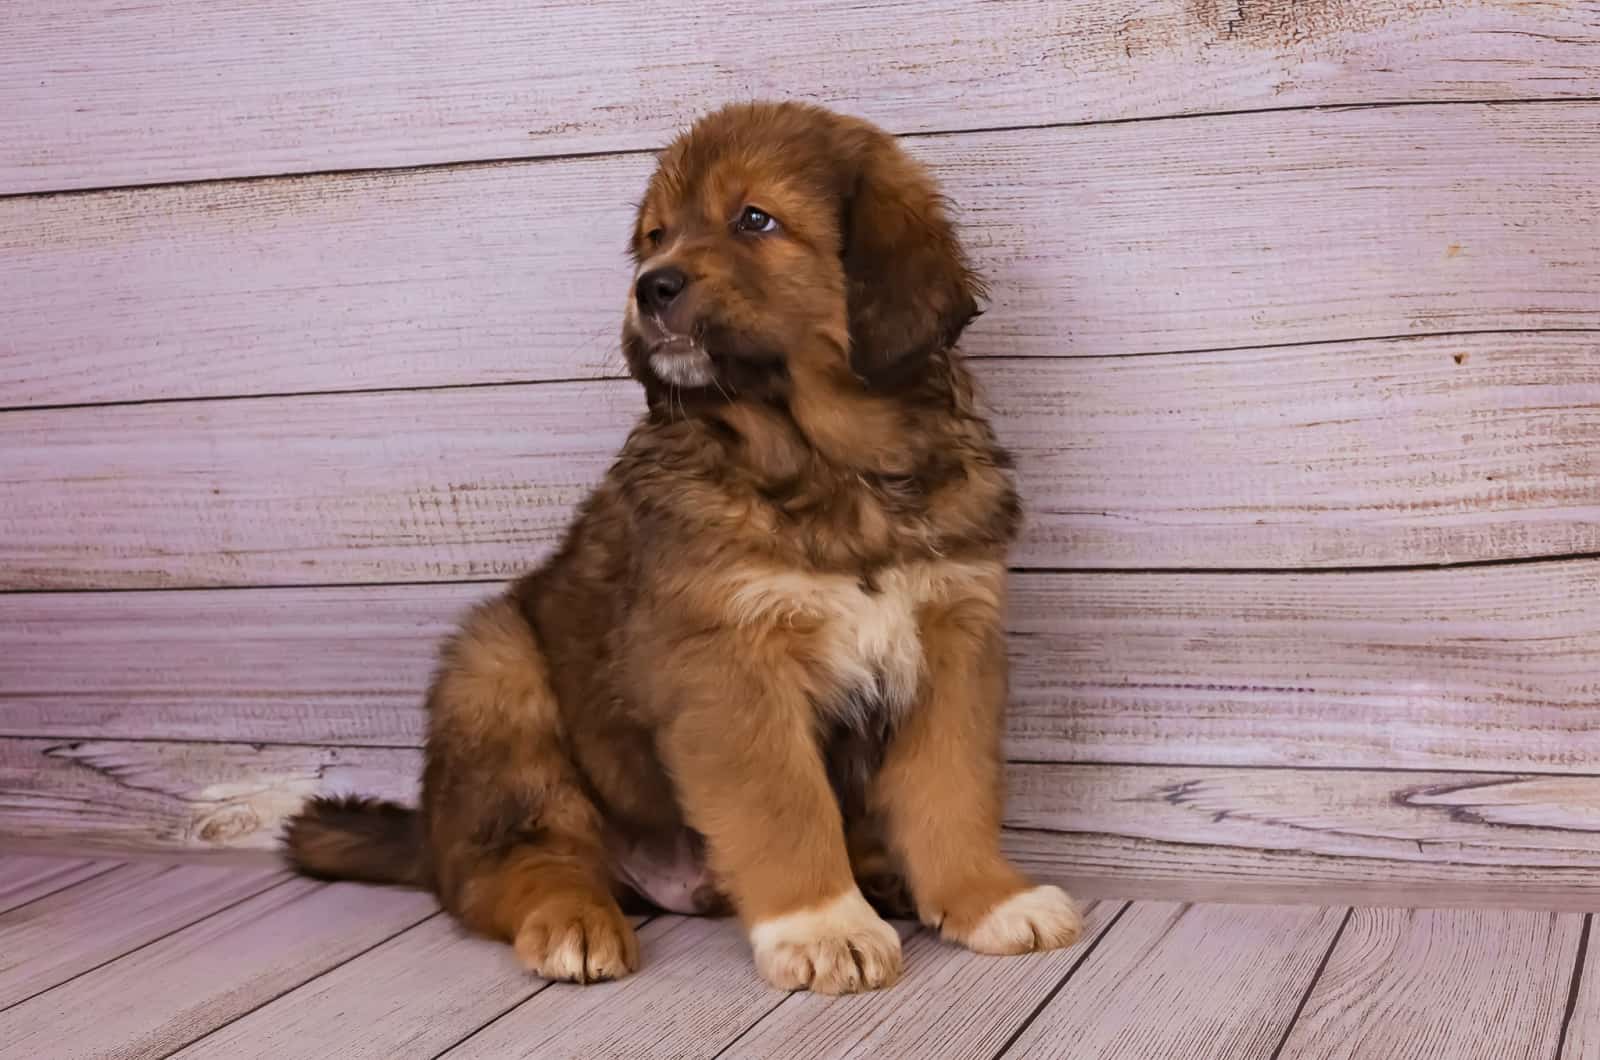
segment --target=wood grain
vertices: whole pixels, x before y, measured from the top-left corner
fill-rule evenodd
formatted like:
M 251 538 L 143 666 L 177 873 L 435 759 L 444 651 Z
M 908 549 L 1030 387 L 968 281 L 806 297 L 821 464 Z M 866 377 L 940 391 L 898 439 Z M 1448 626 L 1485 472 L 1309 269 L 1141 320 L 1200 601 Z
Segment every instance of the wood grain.
M 1381 884 L 1391 888 L 1520 887 L 1532 902 L 1568 903 L 1600 894 L 1600 777 L 1374 770 L 1234 769 L 1169 765 L 1012 764 L 1008 846 L 1020 860 L 1047 878 L 1095 885 L 1091 893 L 1103 894 L 1123 881 L 1182 881 L 1197 888 L 1227 884 Z M 138 850 L 194 853 L 274 850 L 282 820 L 312 793 L 357 791 L 414 801 L 421 756 L 417 750 L 116 741 L 62 743 L 0 738 L 0 789 L 6 792 L 0 839 L 68 844 L 81 851 Z
M 1586 924 L 1586 933 L 1580 945 L 1579 960 L 1575 964 L 1573 990 L 1568 997 L 1572 1007 L 1565 1015 L 1565 1037 L 1562 1050 L 1555 1060 L 1592 1060 L 1600 1055 L 1600 942 L 1595 939 L 1593 932 L 1593 915 L 1589 913 Z
M 1014 576 L 1008 625 L 1013 669 L 1008 748 L 1016 759 L 1228 765 L 1507 770 L 1592 774 L 1600 757 L 1600 676 L 1592 662 L 1600 653 L 1600 562 L 1578 561 L 1453 570 L 1312 574 Z
M 1185 1057 L 1194 1060 L 1265 1060 L 1273 1054 L 1342 919 L 1344 910 L 1297 907 L 1196 906 L 1136 902 L 1113 926 L 1106 944 L 1096 948 L 1050 1000 L 1015 1044 L 1014 1055 L 1036 1059 L 1094 1057 L 1100 1060 L 1143 1060 L 1154 1057 Z
M 528 996 L 546 987 L 544 982 L 527 974 L 506 944 L 466 935 L 455 921 L 441 913 L 254 1011 L 174 1055 L 183 1058 L 208 1057 L 321 1060 L 328 1057 L 387 1060 L 398 1057 L 431 1057 Z
M 285 876 L 279 869 L 222 868 L 144 863 L 122 866 L 0 916 L 0 1011 L 35 995 L 281 882 Z
M 1006 822 L 1015 829 L 1053 833 L 1070 846 L 1072 836 L 1112 836 L 1158 844 L 1190 844 L 1336 861 L 1369 859 L 1426 864 L 1443 876 L 1481 867 L 1562 868 L 1600 863 L 1600 775 L 1575 776 L 1374 771 L 1039 764 L 1013 763 L 1009 771 L 1012 796 Z
M 448 20 L 368 0 L 331 7 L 308 0 L 223 6 L 191 0 L 153 7 L 19 0 L 7 11 L 12 57 L 1 69 L 0 192 L 550 153 L 644 148 L 657 145 L 712 100 L 761 97 L 800 97 L 858 112 L 903 131 L 1134 118 L 1205 111 L 1385 101 L 1600 95 L 1596 14 L 1585 5 L 1521 5 L 1501 0 L 1442 5 L 1413 0 L 1344 5 L 1283 0 L 1240 6 L 1157 0 L 1118 14 L 1091 0 L 1056 3 L 865 5 L 829 0 L 773 17 L 743 5 L 713 0 L 674 10 L 624 2 L 542 4 L 536 15 L 508 0 L 453 3 Z
M 0 915 L 50 894 L 115 869 L 117 862 L 63 856 L 8 854 L 0 857 Z
M 905 977 L 891 990 L 839 999 L 799 992 L 777 1007 L 723 1055 L 730 1060 L 842 1060 L 848 1056 L 876 1060 L 991 1060 L 1056 986 L 1072 973 L 1124 904 L 1104 901 L 1085 908 L 1085 939 L 1073 948 L 1019 957 L 997 958 L 977 955 L 941 941 L 931 931 L 917 932 L 904 947 Z
M 422 700 L 440 641 L 466 606 L 499 590 L 495 584 L 471 584 L 115 593 L 0 594 L 0 734 L 60 738 L 102 737 L 420 746 L 423 734 Z
M 391 1060 L 398 1057 L 434 1057 L 550 984 L 527 973 L 506 944 L 466 934 L 450 916 L 440 913 L 261 1007 L 173 1055 L 184 1060 L 211 1058 L 278 1060 Z
M 1020 574 L 1013 577 L 1009 622 L 1013 671 L 1009 749 L 1023 760 L 1253 766 L 1316 766 L 1592 773 L 1600 755 L 1600 680 L 1591 661 L 1600 655 L 1600 560 L 1463 569 L 1336 574 Z M 424 729 L 420 703 L 438 643 L 462 609 L 498 588 L 484 583 L 342 588 L 0 595 L 0 734 L 58 739 L 105 738 L 418 746 Z
M 1370 342 L 1168 358 L 978 362 L 1003 440 L 1016 451 L 1030 523 L 1013 559 L 1022 566 L 1093 568 L 1262 568 L 1437 563 L 1600 552 L 1600 336 L 1521 334 Z M 0 449 L 9 455 L 0 493 L 0 587 L 15 589 L 331 583 L 495 577 L 519 574 L 544 555 L 616 452 L 640 401 L 630 382 L 592 382 L 11 412 L 0 417 Z
M 969 330 L 964 346 L 975 356 L 1103 356 L 1489 329 L 1600 327 L 1600 269 L 1589 235 L 1600 221 L 1600 102 L 1275 112 L 1180 121 L 977 133 L 912 141 L 960 205 L 966 240 L 993 290 L 990 311 Z M 388 173 L 220 183 L 84 195 L 0 199 L 0 391 L 7 406 L 585 378 L 623 374 L 617 342 L 629 273 L 621 247 L 652 159 L 643 155 Z
M 1482 1060 L 1543 1060 L 1554 1055 L 1583 918 L 1579 915 L 1514 911 L 1356 910 L 1285 1044 L 1284 1055 L 1303 1060 L 1356 1060 L 1368 1057 L 1413 1060 L 1468 1056 Z
M 61 742 L 0 739 L 0 837 L 35 843 L 70 843 L 83 850 L 213 851 L 240 848 L 270 851 L 276 847 L 280 823 L 312 794 L 321 791 L 360 791 L 414 801 L 421 756 L 415 751 L 259 745 L 139 742 Z
M 642 973 L 614 982 L 583 986 L 555 983 L 442 1055 L 453 1060 L 513 1060 L 517 1058 L 637 1060 L 654 1057 L 672 1057 L 676 1060 L 708 1060 L 786 997 L 765 983 L 755 971 L 744 935 L 735 921 L 666 917 L 652 921 L 640 933 Z
M 434 908 L 431 897 L 417 892 L 293 879 L 0 1014 L 0 1060 L 30 1060 L 42 1056 L 115 1056 L 122 1060 L 162 1057 L 421 920 Z

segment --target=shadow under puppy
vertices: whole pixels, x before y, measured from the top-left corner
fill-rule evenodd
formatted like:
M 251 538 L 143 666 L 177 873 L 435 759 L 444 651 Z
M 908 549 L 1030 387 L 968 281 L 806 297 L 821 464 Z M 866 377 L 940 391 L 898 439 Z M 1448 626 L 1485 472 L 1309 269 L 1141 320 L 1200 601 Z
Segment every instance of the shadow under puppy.
M 900 974 L 900 940 L 878 912 L 910 912 L 954 942 L 984 953 L 1017 953 L 1071 944 L 1082 928 L 1071 900 L 1056 887 L 1033 887 L 999 851 L 1003 790 L 1001 732 L 1007 680 L 1002 630 L 1006 550 L 1018 530 L 1019 506 L 1008 469 L 953 345 L 977 309 L 978 289 L 931 178 L 888 135 L 861 121 L 800 104 L 745 104 L 710 113 L 664 151 L 640 208 L 630 246 L 636 265 L 622 345 L 649 408 L 550 561 L 471 613 L 447 644 L 428 701 L 429 725 L 421 811 L 364 799 L 317 798 L 290 823 L 286 844 L 294 864 L 311 875 L 428 886 L 471 929 L 512 942 L 527 967 L 546 977 L 591 982 L 635 970 L 638 944 L 618 901 L 638 896 L 673 912 L 738 912 L 760 971 L 774 986 L 837 993 L 887 986 Z

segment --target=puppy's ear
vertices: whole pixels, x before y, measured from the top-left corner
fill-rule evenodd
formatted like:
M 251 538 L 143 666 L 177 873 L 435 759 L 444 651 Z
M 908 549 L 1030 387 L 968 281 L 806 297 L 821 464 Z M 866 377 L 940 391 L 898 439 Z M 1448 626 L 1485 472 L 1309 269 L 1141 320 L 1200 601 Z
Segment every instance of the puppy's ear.
M 875 133 L 863 144 L 843 213 L 843 261 L 847 284 L 851 369 L 874 389 L 893 389 L 915 380 L 929 356 L 954 344 L 968 323 L 980 312 L 981 284 L 971 272 L 947 214 L 945 203 L 927 172 L 885 134 Z

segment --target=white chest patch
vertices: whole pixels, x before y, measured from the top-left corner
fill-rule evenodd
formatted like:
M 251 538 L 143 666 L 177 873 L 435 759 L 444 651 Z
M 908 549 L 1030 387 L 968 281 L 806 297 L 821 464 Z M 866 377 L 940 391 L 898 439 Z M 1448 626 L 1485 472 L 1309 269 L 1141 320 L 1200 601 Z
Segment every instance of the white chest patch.
M 880 702 L 892 710 L 904 709 L 915 698 L 925 668 L 919 618 L 925 607 L 962 598 L 977 598 L 998 610 L 1004 570 L 997 564 L 936 561 L 887 569 L 876 574 L 872 589 L 847 576 L 786 571 L 742 574 L 731 588 L 731 618 L 742 625 L 769 623 L 818 626 L 821 649 L 817 661 L 824 679 L 841 701 Z

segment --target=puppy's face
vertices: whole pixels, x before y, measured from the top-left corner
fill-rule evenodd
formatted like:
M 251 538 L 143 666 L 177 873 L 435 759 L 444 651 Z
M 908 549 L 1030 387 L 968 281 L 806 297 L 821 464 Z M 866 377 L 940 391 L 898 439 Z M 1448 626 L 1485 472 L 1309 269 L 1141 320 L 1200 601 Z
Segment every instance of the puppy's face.
M 625 317 L 623 348 L 632 372 L 653 400 L 673 391 L 715 401 L 742 396 L 781 397 L 801 375 L 854 381 L 855 386 L 891 388 L 913 378 L 928 354 L 952 344 L 976 310 L 976 287 L 931 180 L 886 134 L 862 122 L 796 103 L 730 106 L 703 119 L 664 152 L 641 204 L 630 246 L 637 267 Z

